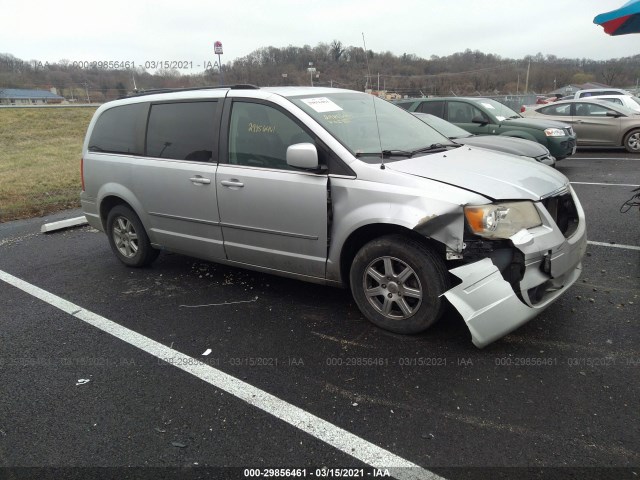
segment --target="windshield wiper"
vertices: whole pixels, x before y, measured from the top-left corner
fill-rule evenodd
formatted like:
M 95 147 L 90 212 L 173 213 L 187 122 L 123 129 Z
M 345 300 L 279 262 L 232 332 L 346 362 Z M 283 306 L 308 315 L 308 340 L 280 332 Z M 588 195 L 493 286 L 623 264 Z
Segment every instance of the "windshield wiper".
M 366 156 L 376 156 L 380 157 L 382 153 L 382 158 L 387 158 L 395 156 L 411 157 L 412 152 L 401 150 L 382 150 L 382 152 L 359 152 L 355 154 L 356 158 Z
M 439 143 L 434 143 L 429 146 L 414 150 L 411 152 L 411 156 L 415 155 L 419 153 L 423 153 L 438 150 L 445 150 L 449 147 L 458 147 L 461 145 L 454 143 L 445 144 Z
M 382 158 L 399 157 L 405 157 L 410 158 L 417 154 L 439 150 L 445 150 L 449 147 L 458 147 L 461 145 L 454 143 L 445 144 L 439 143 L 435 143 L 428 146 L 410 151 L 394 149 L 390 150 L 382 150 Z M 371 156 L 380 156 L 380 152 L 359 152 L 355 154 L 356 157 Z

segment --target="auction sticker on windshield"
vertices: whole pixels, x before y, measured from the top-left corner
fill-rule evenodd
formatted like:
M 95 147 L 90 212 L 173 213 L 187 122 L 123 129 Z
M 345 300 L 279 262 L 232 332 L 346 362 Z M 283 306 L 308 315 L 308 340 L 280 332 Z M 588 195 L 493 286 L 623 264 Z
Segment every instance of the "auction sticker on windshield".
M 343 110 L 343 109 L 329 99 L 325 97 L 318 97 L 320 98 L 301 99 L 301 101 L 308 105 L 312 108 L 318 113 L 338 111 Z

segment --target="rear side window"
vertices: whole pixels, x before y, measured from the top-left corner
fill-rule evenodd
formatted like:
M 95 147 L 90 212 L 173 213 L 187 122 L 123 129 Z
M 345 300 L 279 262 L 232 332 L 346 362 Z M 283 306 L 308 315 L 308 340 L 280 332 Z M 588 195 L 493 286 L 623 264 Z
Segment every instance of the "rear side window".
M 103 112 L 97 120 L 92 132 L 88 147 L 89 151 L 142 155 L 143 149 L 144 127 L 147 113 L 148 105 L 144 103 L 139 103 L 111 108 Z
M 215 133 L 214 124 L 218 102 L 211 101 L 158 104 L 152 104 L 150 113 L 147 134 L 146 155 L 150 157 L 208 162 L 212 160 L 214 151 Z
M 423 113 L 431 114 L 440 118 L 444 118 L 444 101 L 435 101 L 433 102 L 422 102 L 416 110 Z

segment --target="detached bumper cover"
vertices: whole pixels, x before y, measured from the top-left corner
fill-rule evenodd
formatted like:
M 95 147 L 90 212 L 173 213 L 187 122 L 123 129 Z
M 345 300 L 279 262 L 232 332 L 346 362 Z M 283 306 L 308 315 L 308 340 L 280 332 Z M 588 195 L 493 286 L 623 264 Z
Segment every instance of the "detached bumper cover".
M 443 294 L 463 317 L 471 333 L 473 344 L 481 348 L 516 329 L 543 311 L 570 287 L 580 276 L 582 269 L 582 259 L 586 251 L 587 241 L 584 213 L 572 189 L 579 222 L 576 231 L 568 238 L 564 237 L 546 210 L 539 207 L 544 225 L 528 231 L 522 231 L 511 237 L 512 245 L 524 254 L 525 270 L 517 294 L 511 284 L 504 279 L 497 266 L 488 258 L 450 270 L 452 274 L 460 279 L 461 283 Z
M 583 266 L 579 264 L 564 277 L 563 287 L 548 294 L 543 301 L 534 306 L 527 305 L 520 300 L 508 282 L 504 280 L 498 268 L 487 258 L 478 262 L 451 270 L 450 272 L 462 280 L 461 284 L 447 291 L 444 295 L 463 317 L 470 331 L 474 345 L 482 348 L 516 329 L 536 316 L 554 301 L 569 287 L 577 280 Z

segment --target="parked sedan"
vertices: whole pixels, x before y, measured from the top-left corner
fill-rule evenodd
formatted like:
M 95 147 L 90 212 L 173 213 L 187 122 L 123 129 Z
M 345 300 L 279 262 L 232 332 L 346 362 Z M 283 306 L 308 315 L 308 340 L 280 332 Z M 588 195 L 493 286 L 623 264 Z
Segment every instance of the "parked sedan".
M 543 118 L 548 119 L 552 118 L 572 125 L 578 137 L 578 146 L 623 146 L 630 153 L 640 153 L 640 115 L 625 107 L 603 100 L 583 98 L 578 100 L 567 100 L 526 110 L 523 115 L 532 119 Z
M 537 119 L 525 118 L 508 107 L 492 99 L 472 97 L 439 97 L 435 98 L 428 98 L 406 99 L 393 103 L 411 112 L 429 113 L 449 121 L 473 134 L 486 135 L 497 135 L 522 138 L 537 142 L 547 147 L 553 156 L 558 160 L 565 158 L 575 153 L 576 137 L 570 125 L 553 119 Z
M 543 164 L 551 166 L 555 166 L 555 159 L 550 153 L 548 149 L 539 143 L 524 139 L 512 137 L 487 135 L 474 135 L 459 127 L 447 121 L 433 115 L 424 113 L 414 112 L 414 115 L 431 127 L 454 142 L 460 144 L 489 149 L 520 156 L 529 157 Z

